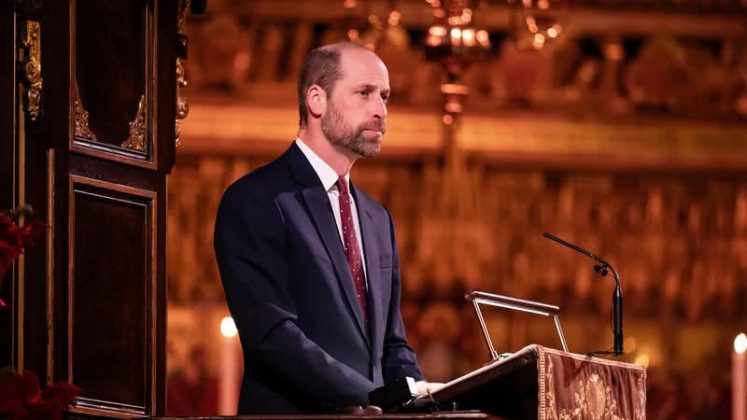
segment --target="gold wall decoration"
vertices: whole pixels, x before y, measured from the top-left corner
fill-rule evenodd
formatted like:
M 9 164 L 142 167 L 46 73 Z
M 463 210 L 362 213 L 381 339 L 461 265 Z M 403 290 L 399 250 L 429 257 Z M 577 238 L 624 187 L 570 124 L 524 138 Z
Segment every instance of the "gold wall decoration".
M 175 133 L 175 141 L 177 148 L 180 144 L 180 132 L 179 127 L 180 121 L 186 118 L 189 112 L 189 105 L 185 97 L 181 96 L 180 92 L 182 87 L 186 87 L 188 83 L 184 75 L 185 71 L 181 58 L 177 58 L 177 62 L 176 71 L 177 75 L 176 104 Z
M 181 120 L 187 117 L 189 110 L 189 105 L 186 99 L 181 94 L 181 88 L 186 87 L 188 84 L 185 74 L 185 69 L 182 61 L 186 58 L 187 48 L 187 39 L 184 33 L 184 25 L 186 18 L 191 6 L 191 0 L 183 0 L 181 3 L 181 8 L 178 19 L 177 31 L 183 42 L 183 51 L 181 51 L 182 56 L 176 58 L 176 74 L 177 78 L 176 95 L 176 107 L 175 130 L 175 144 L 178 148 L 180 144 L 180 134 L 179 125 Z
M 134 121 L 129 123 L 129 134 L 128 139 L 121 144 L 121 147 L 141 152 L 145 152 L 145 133 L 147 125 L 145 111 L 145 95 L 143 95 L 139 101 L 138 110 Z
M 97 141 L 97 138 L 95 134 L 89 127 L 89 113 L 85 110 L 81 101 L 77 82 L 74 82 L 74 88 L 73 97 L 75 117 L 74 132 L 75 137 L 93 141 Z
M 29 20 L 25 22 L 25 32 L 22 43 L 28 54 L 25 63 L 24 68 L 26 80 L 29 85 L 26 98 L 27 111 L 31 121 L 37 121 L 41 110 L 41 93 L 43 81 L 42 76 L 41 51 L 41 27 L 39 21 Z

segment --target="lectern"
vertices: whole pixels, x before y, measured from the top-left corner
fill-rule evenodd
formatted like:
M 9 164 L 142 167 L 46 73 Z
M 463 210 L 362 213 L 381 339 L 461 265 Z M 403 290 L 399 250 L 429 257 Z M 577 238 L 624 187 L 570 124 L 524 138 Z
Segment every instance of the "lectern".
M 459 410 L 477 410 L 497 416 L 514 419 L 629 419 L 633 420 L 646 419 L 646 371 L 643 366 L 574 354 L 537 345 L 530 345 L 504 359 L 497 359 L 483 367 L 450 382 L 430 396 L 441 407 L 455 407 Z
M 466 412 L 475 411 L 506 419 L 577 420 L 611 419 L 616 420 L 644 420 L 646 416 L 646 367 L 589 356 L 570 353 L 559 320 L 559 307 L 532 301 L 477 291 L 473 291 L 465 297 L 472 302 L 490 354 L 492 361 L 480 368 L 447 383 L 443 387 L 427 396 L 408 400 L 403 409 L 450 410 Z M 506 357 L 499 356 L 494 347 L 480 309 L 480 304 L 549 317 L 553 320 L 563 351 L 532 344 Z
M 492 359 L 487 365 L 452 381 L 431 395 L 432 402 L 438 406 L 455 408 L 461 410 L 477 410 L 504 418 L 553 420 L 558 419 L 645 419 L 646 395 L 646 371 L 644 367 L 615 361 L 570 353 L 560 323 L 558 306 L 482 292 L 474 291 L 465 297 L 472 302 Z M 533 344 L 505 358 L 500 358 L 494 349 L 479 304 L 551 317 L 555 325 L 560 343 L 564 351 L 556 350 Z

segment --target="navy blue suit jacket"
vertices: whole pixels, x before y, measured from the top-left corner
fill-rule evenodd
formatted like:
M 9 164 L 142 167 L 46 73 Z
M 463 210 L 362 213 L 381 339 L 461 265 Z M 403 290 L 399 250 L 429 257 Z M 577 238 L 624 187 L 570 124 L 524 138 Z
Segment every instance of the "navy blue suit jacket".
M 400 284 L 399 261 L 392 219 L 388 211 L 352 184 L 351 190 L 357 206 L 363 244 L 368 288 L 368 326 L 361 310 L 327 193 L 316 173 L 297 145 L 293 144 L 286 152 L 273 162 L 246 175 L 230 186 L 223 196 L 216 221 L 214 245 L 229 308 L 238 328 L 244 354 L 244 373 L 239 402 L 239 413 L 274 413 L 329 412 L 339 407 L 368 404 L 368 391 L 404 375 L 423 379 L 414 354 L 407 342 L 400 312 Z

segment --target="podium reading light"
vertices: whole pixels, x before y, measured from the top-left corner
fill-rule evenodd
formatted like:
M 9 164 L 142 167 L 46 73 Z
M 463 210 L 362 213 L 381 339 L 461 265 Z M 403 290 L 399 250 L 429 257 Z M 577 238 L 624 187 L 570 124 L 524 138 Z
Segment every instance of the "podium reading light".
M 472 302 L 485 340 L 489 350 L 491 359 L 496 360 L 499 356 L 495 350 L 479 306 L 480 304 L 540 315 L 552 316 L 563 350 L 569 352 L 567 345 L 560 323 L 559 316 L 559 307 L 542 303 L 494 294 L 478 291 L 473 291 L 464 296 L 466 299 Z

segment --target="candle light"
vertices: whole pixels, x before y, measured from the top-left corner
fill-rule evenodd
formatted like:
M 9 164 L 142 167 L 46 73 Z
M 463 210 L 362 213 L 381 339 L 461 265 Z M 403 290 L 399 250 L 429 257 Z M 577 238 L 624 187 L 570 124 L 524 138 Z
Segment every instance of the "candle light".
M 236 415 L 237 411 L 238 386 L 239 382 L 238 350 L 236 341 L 237 329 L 232 317 L 224 317 L 221 322 L 220 329 L 223 339 L 221 351 L 220 397 L 219 404 L 219 414 L 224 415 Z
M 747 356 L 745 353 L 747 350 L 747 337 L 743 332 L 734 339 L 734 352 L 732 356 L 732 420 L 747 420 Z

